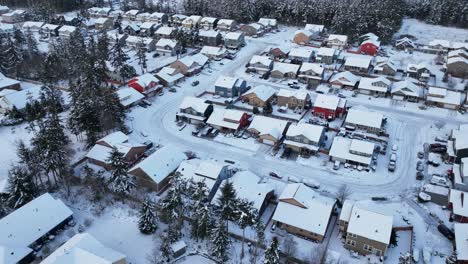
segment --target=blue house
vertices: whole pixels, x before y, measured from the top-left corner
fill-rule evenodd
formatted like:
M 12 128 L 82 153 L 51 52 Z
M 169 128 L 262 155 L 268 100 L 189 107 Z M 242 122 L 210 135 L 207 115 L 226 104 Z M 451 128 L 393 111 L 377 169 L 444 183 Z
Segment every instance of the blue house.
M 241 79 L 230 77 L 224 76 L 220 76 L 217 80 L 215 84 L 215 93 L 220 96 L 222 97 L 229 98 L 237 97 L 239 96 L 248 90 L 246 81 Z

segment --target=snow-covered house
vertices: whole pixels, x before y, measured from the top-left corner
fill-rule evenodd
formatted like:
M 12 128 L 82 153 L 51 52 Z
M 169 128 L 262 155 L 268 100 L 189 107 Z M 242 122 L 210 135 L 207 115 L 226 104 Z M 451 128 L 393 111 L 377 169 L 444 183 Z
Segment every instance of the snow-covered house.
M 334 95 L 318 94 L 314 102 L 313 107 L 313 115 L 330 120 L 334 120 L 335 118 L 340 117 L 345 113 L 346 109 L 347 100 L 343 98 L 340 98 Z
M 183 22 L 185 21 L 187 17 L 186 15 L 179 14 L 175 14 L 171 16 L 170 21 L 171 19 L 170 24 L 175 27 L 182 26 Z
M 286 133 L 285 139 L 284 141 L 285 147 L 290 149 L 303 155 L 308 155 L 317 153 L 320 147 L 323 142 L 325 135 L 325 130 L 323 126 L 321 126 L 305 123 L 299 123 L 290 125 Z
M 355 75 L 352 73 L 348 71 L 343 71 L 345 72 L 340 72 L 336 74 L 335 74 L 330 78 L 329 82 L 333 88 L 338 88 L 342 89 L 343 88 L 350 89 L 354 89 L 359 81 L 360 81 L 360 77 Z
M 245 46 L 245 38 L 244 33 L 240 32 L 228 32 L 224 37 L 224 44 L 226 48 L 233 49 L 238 49 L 244 46 Z
M 237 22 L 235 20 L 229 19 L 220 19 L 217 23 L 217 29 L 221 30 L 222 31 L 233 31 L 235 30 L 237 26 Z
M 449 143 L 448 141 L 447 152 L 448 156 L 457 163 L 460 163 L 461 159 L 464 158 L 468 157 L 468 139 L 466 136 L 468 133 L 468 125 L 466 124 L 460 124 L 458 128 L 457 129 L 453 129 L 451 133 Z
M 247 90 L 247 82 L 244 80 L 238 78 L 225 76 L 220 76 L 215 83 L 215 93 L 223 97 L 230 98 L 237 97 L 246 92 Z
M 42 26 L 39 32 L 43 38 L 47 38 L 56 37 L 58 36 L 58 31 L 60 27 L 60 25 L 49 24 L 47 23 Z
M 430 184 L 426 184 L 421 188 L 421 192 L 422 192 L 429 195 L 430 197 L 430 201 L 441 206 L 447 206 L 449 201 L 449 188 L 440 186 L 438 185 Z
M 221 163 L 209 160 L 192 159 L 183 161 L 177 169 L 176 172 L 180 175 L 182 179 L 189 181 L 191 180 L 196 183 L 203 182 L 205 183 L 208 190 L 208 199 L 210 200 L 214 197 L 220 186 L 222 181 L 230 177 L 231 176 L 231 172 L 226 164 Z
M 142 156 L 146 149 L 146 145 L 129 142 L 129 137 L 120 131 L 112 133 L 97 141 L 95 145 L 91 148 L 85 156 L 88 161 L 89 162 L 104 168 L 108 170 L 112 169 L 109 159 L 113 147 L 117 148 L 119 152 L 123 154 L 125 161 L 129 164 L 137 160 Z
M 382 113 L 363 110 L 355 108 L 351 108 L 348 112 L 344 125 L 353 128 L 357 129 L 364 130 L 370 133 L 378 133 L 382 130 L 384 117 Z
M 191 76 L 200 72 L 206 64 L 208 62 L 208 58 L 204 55 L 199 53 L 191 56 L 186 56 L 176 61 L 169 66 L 173 68 L 174 68 L 179 72 L 186 76 Z
M 1 15 L 2 21 L 4 23 L 8 23 L 12 24 L 17 23 L 24 21 L 26 13 L 26 11 L 24 10 L 13 10 L 13 11 L 6 13 L 5 13 Z
M 293 184 L 288 184 L 279 197 L 279 202 L 272 219 L 276 226 L 285 230 L 290 233 L 311 239 L 317 241 L 322 242 L 328 227 L 335 204 L 334 199 L 326 197 L 320 195 L 310 188 L 301 183 L 297 183 Z
M 342 35 L 330 34 L 327 41 L 327 46 L 333 48 L 342 50 L 343 49 L 347 46 L 348 37 L 346 35 Z
M 208 125 L 222 132 L 230 133 L 234 133 L 240 129 L 247 127 L 249 124 L 250 115 L 240 110 L 230 109 L 215 108 L 207 121 Z
M 309 85 L 309 87 L 311 86 L 315 86 L 320 84 L 323 78 L 324 74 L 324 68 L 321 64 L 317 63 L 302 63 L 297 76 L 299 81 L 300 81 Z
M 278 24 L 277 19 L 267 18 L 261 18 L 258 20 L 258 24 L 262 25 L 265 29 L 266 31 L 270 31 L 278 29 Z
M 38 32 L 39 32 L 41 28 L 45 23 L 43 22 L 29 21 L 27 21 L 23 23 L 22 28 L 23 31 L 26 32 L 30 31 L 31 33 Z
M 129 169 L 128 173 L 136 177 L 138 185 L 145 187 L 152 191 L 159 192 L 163 190 L 169 182 L 171 175 L 187 157 L 182 151 L 171 145 L 166 145 L 155 152 L 134 166 L 133 168 Z
M 278 144 L 283 137 L 288 123 L 287 121 L 277 119 L 264 116 L 260 116 L 256 115 L 253 119 L 249 127 L 248 126 L 248 131 L 252 134 L 257 137 L 259 142 L 269 145 L 273 145 Z
M 454 164 L 452 170 L 453 176 L 453 180 L 454 188 L 458 190 L 468 192 L 468 158 L 463 158 L 460 160 L 460 164 Z
M 172 27 L 164 26 L 162 26 L 156 30 L 155 35 L 158 38 L 166 38 L 170 39 L 173 38 L 176 32 L 176 29 Z
M 145 22 L 149 21 L 149 16 L 150 18 L 151 14 L 147 12 L 142 12 L 144 13 L 140 13 L 136 15 L 136 20 L 141 22 Z
M 426 104 L 435 105 L 439 107 L 450 109 L 457 109 L 461 106 L 462 100 L 462 94 L 459 92 L 448 90 L 444 88 L 434 87 L 429 87 L 428 90 L 426 100 Z
M 277 102 L 278 106 L 282 107 L 286 107 L 292 109 L 298 109 L 298 108 L 302 110 L 307 109 L 310 105 L 310 96 L 308 92 L 304 90 L 298 90 L 280 89 L 278 93 L 277 94 Z
M 306 24 L 304 28 L 306 30 L 310 32 L 315 36 L 318 36 L 325 32 L 325 27 L 324 25 L 312 24 Z
M 454 225 L 455 241 L 455 250 L 457 258 L 457 263 L 468 263 L 468 251 L 466 250 L 468 247 L 468 224 L 455 223 Z
M 41 264 L 59 264 L 63 263 L 72 264 L 95 263 L 118 264 L 126 264 L 126 256 L 104 245 L 89 233 L 80 233 L 75 235 L 66 242 L 41 262 Z
M 129 10 L 123 14 L 123 18 L 127 19 L 128 20 L 136 20 L 137 15 L 140 13 L 141 13 L 141 11 L 136 9 L 131 9 L 133 10 Z
M 37 100 L 40 98 L 40 94 L 41 86 L 34 86 L 27 89 L 21 90 L 19 91 L 7 89 L 3 89 L 4 93 L 0 97 L 0 113 L 4 113 L 9 110 L 15 107 L 19 110 L 24 109 L 29 101 L 33 100 Z
M 1 5 L 0 6 L 0 15 L 2 15 L 9 12 L 11 10 L 7 7 L 9 6 Z
M 122 18 L 124 14 L 125 13 L 121 10 L 112 10 L 111 12 L 110 10 L 108 17 L 111 18 Z
M 363 94 L 384 96 L 390 91 L 391 85 L 392 84 L 390 80 L 384 77 L 381 77 L 373 78 L 364 77 L 360 79 L 360 82 L 358 87 L 358 91 Z
M 268 72 L 270 72 L 273 67 L 273 61 L 269 57 L 265 56 L 254 55 L 249 62 L 248 67 L 247 67 L 250 72 L 256 72 L 254 73 L 264 74 Z
M 128 35 L 124 34 L 120 34 L 116 33 L 106 32 L 107 36 L 109 39 L 109 43 L 113 45 L 115 45 L 117 42 L 123 45 L 128 37 Z
M 298 72 L 300 67 L 300 65 L 287 63 L 280 62 L 276 62 L 273 64 L 273 68 L 270 75 L 272 78 L 285 79 L 292 79 L 296 78 Z
M 373 57 L 362 55 L 358 55 L 354 56 L 351 56 L 347 57 L 344 65 L 344 69 L 348 71 L 360 73 L 364 73 L 364 74 L 368 73 L 371 64 L 372 58 Z
M 195 124 L 204 122 L 209 118 L 213 111 L 213 105 L 206 103 L 204 99 L 199 98 L 190 96 L 186 96 L 183 100 L 179 107 L 179 111 L 176 116 L 177 120 L 182 120 L 191 123 Z
M 162 55 L 174 56 L 176 55 L 179 49 L 179 46 L 177 41 L 169 39 L 162 38 L 160 39 L 159 39 L 155 46 L 155 50 L 159 53 L 164 54 Z
M 240 30 L 247 36 L 256 37 L 262 37 L 265 31 L 265 27 L 261 24 L 257 23 L 251 23 L 249 24 L 245 24 L 240 27 Z
M 140 32 L 140 25 L 136 23 L 129 23 L 123 27 L 123 31 L 125 34 L 132 35 L 138 35 Z
M 161 24 L 158 24 L 154 22 L 145 22 L 140 25 L 140 30 L 139 34 L 142 36 L 147 37 L 152 37 L 155 33 L 158 28 L 161 27 Z
M 451 219 L 452 219 L 457 222 L 462 223 L 468 223 L 468 192 L 466 192 L 454 189 L 450 189 L 449 196 L 449 202 L 448 207 L 451 211 Z
M 343 221 L 347 222 L 345 247 L 358 253 L 364 255 L 373 254 L 379 256 L 384 256 L 390 243 L 390 239 L 393 226 L 393 216 L 382 214 L 362 208 L 347 200 L 344 205 L 340 216 L 340 222 Z
M 176 69 L 171 67 L 164 67 L 155 75 L 158 80 L 160 81 L 163 86 L 168 87 L 173 85 L 185 79 L 185 76 Z
M 395 100 L 407 100 L 413 102 L 417 102 L 420 100 L 419 99 L 423 98 L 423 92 L 422 88 L 412 82 L 408 80 L 404 80 L 404 81 L 395 82 L 392 87 L 391 92 L 392 98 Z
M 386 58 L 387 59 L 383 59 L 377 60 L 376 64 L 373 70 L 374 70 L 374 73 L 379 74 L 392 76 L 396 74 L 398 70 L 398 68 L 394 62 L 393 60 Z
M 77 30 L 77 28 L 73 26 L 69 26 L 65 25 L 63 26 L 61 26 L 58 31 L 59 37 L 67 39 Z
M 397 49 L 404 50 L 411 50 L 415 48 L 416 48 L 416 44 L 410 39 L 406 37 L 400 39 L 395 42 L 395 46 Z
M 237 197 L 241 199 L 245 199 L 253 203 L 253 208 L 257 210 L 259 218 L 262 215 L 268 205 L 269 201 L 274 198 L 274 192 L 275 188 L 274 184 L 268 181 L 262 180 L 259 176 L 255 174 L 250 171 L 239 171 L 229 178 L 224 180 L 223 182 L 231 182 L 236 192 Z M 218 189 L 213 200 L 215 202 L 216 198 L 221 196 L 221 189 Z
M 299 47 L 297 48 L 292 48 L 289 53 L 288 56 L 291 60 L 303 63 L 306 62 L 311 62 L 312 59 L 314 54 L 314 50 L 310 48 L 306 47 Z
M 337 136 L 334 139 L 331 147 L 329 153 L 330 159 L 333 161 L 338 161 L 344 163 L 348 163 L 362 166 L 366 167 L 370 166 L 375 147 L 375 144 L 370 142 L 355 139 L 351 139 Z
M 242 100 L 250 105 L 258 107 L 264 107 L 264 106 L 268 100 L 269 101 L 273 98 L 276 93 L 275 89 L 271 87 L 263 85 L 258 85 L 260 86 L 255 86 L 254 88 L 249 90 L 243 94 L 242 95 Z
M 102 18 L 97 18 L 95 22 L 95 29 L 98 30 L 106 30 L 111 28 L 113 24 L 113 23 L 112 19 L 105 17 L 100 17 Z
M 424 63 L 419 63 L 421 64 L 408 64 L 406 69 L 406 73 L 408 77 L 414 78 L 421 81 L 428 81 L 429 78 L 431 73 L 429 69 Z
M 361 43 L 359 49 L 359 50 L 361 53 L 369 55 L 374 56 L 376 55 L 380 47 L 380 42 L 378 39 L 370 38 Z
M 153 12 L 149 17 L 149 21 L 159 24 L 167 24 L 168 20 L 168 15 L 164 13 L 158 12 Z
M 222 60 L 225 56 L 227 52 L 227 50 L 223 47 L 207 46 L 203 46 L 203 47 L 200 51 L 200 53 L 206 56 L 210 59 L 217 61 Z
M 202 17 L 197 15 L 193 15 L 184 19 L 182 23 L 182 26 L 187 29 L 193 29 L 198 28 L 202 19 Z
M 458 57 L 452 57 L 447 59 L 447 73 L 448 73 L 455 77 L 463 78 L 467 78 L 468 76 L 468 57 L 460 56 L 456 56 Z
M 206 30 L 212 30 L 217 27 L 216 26 L 219 19 L 214 17 L 203 17 L 200 23 L 200 28 Z
M 119 98 L 120 102 L 125 108 L 129 108 L 138 105 L 145 97 L 144 95 L 138 92 L 138 91 L 131 87 L 124 87 L 117 90 L 117 94 Z
M 128 46 L 134 49 L 138 49 L 141 47 L 143 47 L 147 52 L 151 52 L 155 50 L 156 48 L 156 40 L 152 38 L 145 37 L 129 36 L 128 36 L 125 41 Z
M 299 45 L 304 45 L 309 44 L 313 36 L 313 33 L 307 30 L 298 30 L 294 33 L 293 42 Z
M 60 200 L 53 197 L 50 193 L 45 193 L 12 212 L 8 215 L 0 219 L 0 262 L 5 263 L 31 263 L 34 259 L 34 250 L 41 245 L 42 241 L 49 238 L 49 236 L 54 235 L 61 229 L 67 225 L 73 217 L 73 212 Z
M 212 46 L 219 46 L 222 42 L 222 36 L 218 31 L 212 30 L 200 30 L 198 34 L 199 40 L 203 45 Z
M 157 78 L 153 75 L 149 73 L 145 73 L 145 74 L 136 77 L 130 80 L 127 84 L 130 88 L 131 87 L 146 97 L 150 97 L 161 91 L 162 91 L 162 86 L 159 82 Z
M 430 41 L 428 45 L 429 49 L 432 49 L 439 52 L 448 52 L 448 51 L 451 47 L 450 43 L 448 40 L 438 39 L 434 39 Z
M 336 50 L 332 48 L 322 47 L 320 47 L 316 55 L 316 61 L 317 63 L 328 64 L 333 64 L 333 63 L 335 59 Z
M 7 77 L 0 72 L 0 91 L 5 89 L 14 90 L 20 90 L 21 88 L 20 81 L 13 79 Z

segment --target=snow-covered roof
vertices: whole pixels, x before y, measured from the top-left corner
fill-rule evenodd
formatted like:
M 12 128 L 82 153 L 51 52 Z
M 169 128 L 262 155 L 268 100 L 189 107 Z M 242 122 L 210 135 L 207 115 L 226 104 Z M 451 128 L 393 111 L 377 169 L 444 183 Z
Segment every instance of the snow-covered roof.
M 176 28 L 164 26 L 156 30 L 155 34 L 165 35 L 169 35 L 172 34 L 175 29 Z
M 361 45 L 367 44 L 371 44 L 377 47 L 380 47 L 381 42 L 375 39 L 371 39 L 373 38 L 369 39 L 368 39 L 362 42 Z
M 407 65 L 406 71 L 409 72 L 415 72 L 421 69 L 428 69 L 425 63 L 422 63 L 416 64 L 411 63 Z
M 465 136 L 468 134 L 468 125 L 463 125 L 461 124 L 458 129 L 453 129 L 452 134 L 452 138 L 456 139 L 455 140 L 455 149 L 458 150 L 468 148 L 468 137 Z
M 130 87 L 125 87 L 118 90 L 117 89 L 117 94 L 119 97 L 121 104 L 126 107 L 130 105 L 143 99 L 144 97 L 144 95 L 143 95 L 134 89 Z
M 338 41 L 346 43 L 348 38 L 346 35 L 342 35 L 333 34 L 329 35 L 328 40 L 329 41 Z
M 377 35 L 371 32 L 364 34 L 359 37 L 362 39 L 366 39 L 364 40 L 372 39 L 377 40 L 380 38 Z
M 347 232 L 362 237 L 388 245 L 389 243 L 393 225 L 393 216 L 384 215 L 374 212 L 359 208 L 358 206 L 354 206 L 351 213 L 351 216 L 347 230 Z
M 450 42 L 447 40 L 439 39 L 435 39 L 429 42 L 429 46 L 440 46 L 444 48 L 450 48 Z
M 28 247 L 74 214 L 61 200 L 53 198 L 49 193 L 45 193 L 19 208 L 14 211 L 0 220 L 0 252 L 2 252 L 0 261 L 7 260 L 1 263 L 15 263 L 29 254 L 32 250 Z
M 296 90 L 280 89 L 280 90 L 277 94 L 277 96 L 288 97 L 293 97 L 300 100 L 306 100 L 308 95 L 308 92 L 304 90 Z
M 127 142 L 129 138 L 128 135 L 127 135 L 120 131 L 116 131 L 116 132 L 111 133 L 97 141 L 98 143 L 101 142 L 108 144 L 110 146 L 116 145 L 122 143 Z
M 140 25 L 140 29 L 151 29 L 153 27 L 157 26 L 158 24 L 154 22 L 145 22 Z
M 460 105 L 462 101 L 462 93 L 453 91 L 442 88 L 434 87 L 429 87 L 428 92 L 428 94 L 426 100 L 429 101 L 447 104 L 456 105 Z
M 241 32 L 231 32 L 227 33 L 224 37 L 224 39 L 233 40 L 239 40 L 244 34 Z
M 391 81 L 384 77 L 379 76 L 381 77 L 374 78 L 362 77 L 359 84 L 358 88 L 368 90 L 380 92 L 388 92 L 389 89 L 391 85 Z M 382 84 L 384 85 L 382 87 L 381 83 Z
M 462 62 L 466 64 L 468 64 L 468 59 L 460 56 L 458 57 L 454 57 L 448 58 L 447 63 L 448 65 L 451 64 L 458 62 Z
M 383 71 L 383 67 L 386 66 L 390 67 L 392 69 L 395 71 L 397 71 L 398 68 L 397 67 L 393 61 L 394 60 L 388 59 L 390 58 L 386 58 L 382 60 L 378 60 L 374 68 L 375 71 Z
M 468 223 L 456 223 L 454 224 L 455 242 L 457 256 L 457 260 L 462 261 L 468 261 Z
M 0 32 L 13 32 L 14 30 L 14 25 L 12 24 L 0 23 Z
M 347 57 L 345 62 L 345 66 L 353 67 L 364 68 L 366 69 L 369 68 L 370 64 L 371 64 L 372 58 L 371 56 L 359 55 L 355 55 L 357 56 L 351 56 Z
M 282 193 L 279 198 L 279 202 L 272 219 L 279 222 L 305 230 L 320 235 L 324 237 L 335 202 L 333 199 L 322 196 L 303 184 L 296 183 L 298 184 L 288 184 Z M 301 204 L 303 206 L 301 207 L 287 202 L 292 199 Z
M 304 62 L 306 63 L 302 63 L 302 64 L 299 71 L 302 72 L 312 71 L 318 75 L 322 75 L 324 71 L 324 69 L 321 64 L 317 63 L 312 63 Z
M 352 210 L 354 206 L 355 202 L 354 200 L 350 200 L 348 199 L 344 201 L 340 214 L 339 220 L 347 222 L 349 222 L 351 215 Z
M 404 94 L 409 96 L 413 96 L 422 97 L 422 89 L 418 86 L 412 82 L 408 80 L 402 80 L 404 81 L 395 82 L 392 87 L 391 92 L 393 94 L 397 92 L 400 92 Z
M 235 21 L 231 19 L 220 19 L 218 22 L 218 26 L 221 25 L 231 26 Z
M 204 17 L 201 19 L 201 23 L 211 23 L 209 24 L 216 22 L 217 18 L 213 17 Z
M 398 46 L 404 44 L 411 45 L 409 46 L 415 47 L 415 46 L 414 42 L 410 39 L 406 37 L 403 38 L 396 41 L 395 46 Z
M 330 57 L 334 56 L 335 52 L 335 49 L 331 48 L 324 47 L 320 47 L 317 53 L 317 56 L 323 56 Z
M 254 64 L 259 63 L 265 66 L 269 67 L 273 61 L 269 58 L 270 57 L 264 56 L 254 55 L 251 59 L 249 63 L 250 64 Z
M 342 137 L 335 137 L 329 152 L 329 156 L 334 157 L 340 159 L 348 160 L 360 163 L 361 164 L 370 165 L 372 158 L 372 156 L 368 153 L 370 149 L 374 150 L 374 143 L 367 142 L 355 139 L 351 139 Z M 354 151 L 358 151 L 359 153 L 363 153 L 368 155 L 362 155 L 351 152 L 352 147 Z
M 264 27 L 265 26 L 259 23 L 249 23 L 251 24 L 247 24 L 256 30 L 257 31 L 259 31 L 263 29 Z
M 217 178 L 218 178 L 220 170 L 217 175 L 214 176 L 215 172 L 211 173 L 210 172 L 210 177 L 207 177 L 203 174 L 196 174 L 200 166 L 204 163 L 211 163 L 211 161 L 196 159 L 193 159 L 189 160 L 185 160 L 181 162 L 176 172 L 180 174 L 183 179 L 189 180 L 191 179 L 195 182 L 205 182 L 206 186 L 210 191 L 215 186 Z M 202 165 L 205 166 L 210 166 L 208 165 Z
M 205 65 L 208 61 L 210 59 L 204 55 L 200 53 L 198 53 L 196 54 L 191 56 L 190 58 L 194 61 L 199 65 L 201 66 Z
M 203 46 L 203 47 L 200 52 L 200 53 L 208 55 L 219 56 L 223 55 L 226 51 L 226 49 L 222 47 L 208 46 Z
M 196 24 L 200 22 L 202 18 L 201 16 L 196 15 L 192 15 L 188 17 L 187 16 L 183 22 L 185 24 Z
M 448 196 L 449 194 L 449 188 L 444 187 L 432 184 L 425 184 L 422 189 L 422 191 L 423 191 L 430 194 L 434 193 L 442 196 Z
M 338 82 L 344 85 L 354 86 L 360 79 L 360 77 L 348 71 L 343 71 L 345 72 L 340 72 L 334 75 L 330 78 L 330 82 Z
M 37 86 L 33 86 L 33 87 L 26 89 L 14 92 L 15 93 L 10 93 L 4 96 L 0 103 L 3 108 L 11 109 L 14 105 L 15 106 L 19 109 L 23 109 L 30 100 L 36 100 L 40 97 L 40 93 L 41 87 Z M 4 101 L 8 104 L 4 105 L 3 106 L 3 102 Z
M 254 94 L 257 96 L 256 97 L 265 102 L 266 101 L 272 97 L 276 92 L 277 91 L 273 88 L 269 86 L 263 85 L 258 85 L 260 86 L 256 86 L 253 88 L 244 93 L 242 96 L 245 96 L 250 94 Z
M 463 48 L 468 50 L 468 42 L 453 42 L 452 44 L 452 48 L 455 49 L 461 49 Z
M 156 75 L 157 77 L 169 83 L 172 83 L 185 77 L 184 76 L 184 75 L 180 73 L 175 69 L 171 67 L 163 67 Z
M 306 24 L 304 29 L 311 32 L 317 32 L 319 33 L 323 31 L 325 27 L 324 25 L 310 24 Z
M 204 177 L 215 180 L 219 177 L 221 173 L 226 166 L 226 165 L 222 164 L 212 161 L 207 160 L 203 160 L 199 165 L 195 172 L 196 175 Z
M 131 82 L 135 82 L 139 84 L 141 87 L 145 88 L 152 85 L 152 83 L 158 83 L 158 79 L 152 74 L 150 73 L 146 73 L 144 74 L 134 78 Z
M 20 83 L 20 81 L 10 78 L 7 77 L 0 72 L 0 89 L 2 89 L 2 88 L 18 84 Z
M 169 39 L 163 38 L 161 38 L 161 40 L 160 38 L 156 44 L 157 47 L 164 47 L 169 46 L 171 48 L 175 48 L 177 45 L 177 41 Z
M 291 57 L 295 57 L 307 59 L 307 60 L 311 58 L 314 52 L 314 50 L 310 48 L 304 47 L 298 47 L 296 48 L 292 48 L 289 53 L 290 58 Z
M 126 16 L 133 16 L 137 15 L 140 11 L 136 9 L 132 9 L 134 10 L 130 10 L 126 12 L 125 13 Z
M 268 18 L 260 18 L 258 22 L 260 24 L 266 27 L 270 26 L 270 27 L 272 26 L 274 26 L 272 27 L 277 26 L 277 21 L 276 19 Z
M 109 164 L 108 160 L 111 156 L 112 148 L 103 145 L 97 144 L 91 148 L 85 156 L 87 158 L 102 162 L 106 164 Z M 119 152 L 125 155 L 127 155 L 133 146 L 129 144 L 116 144 L 111 146 L 116 147 Z
M 28 21 L 27 21 L 23 23 L 22 27 L 23 29 L 34 28 L 40 28 L 46 23 L 44 22 Z
M 88 233 L 81 233 L 75 235 L 41 262 L 41 264 L 79 264 L 88 263 L 105 264 L 116 263 L 125 259 L 125 255 L 110 248 L 105 246 L 90 234 Z
M 54 30 L 60 27 L 60 25 L 56 25 L 47 23 L 48 24 L 45 24 L 40 28 L 50 30 Z
M 74 32 L 77 28 L 73 26 L 63 25 L 65 26 L 60 27 L 59 31 L 58 29 L 59 33 L 70 33 Z
M 10 10 L 8 6 L 0 5 L 0 10 L 5 11 L 6 11 Z
M 287 63 L 280 62 L 276 62 L 273 64 L 273 68 L 272 71 L 277 71 L 283 74 L 294 73 L 296 74 L 298 71 L 300 67 L 300 65 Z
M 198 112 L 203 113 L 204 113 L 209 106 L 209 104 L 205 102 L 205 100 L 204 99 L 191 96 L 185 96 L 179 108 L 182 109 L 184 109 L 191 108 Z
M 383 120 L 384 117 L 382 113 L 362 110 L 360 109 L 353 108 L 348 111 L 348 112 L 345 123 L 349 123 L 352 124 L 365 126 L 368 127 L 381 129 Z
M 314 107 L 317 107 L 326 109 L 335 110 L 338 108 L 339 104 L 340 98 L 334 95 L 320 94 L 318 94 L 316 98 L 314 103 Z
M 219 35 L 221 34 L 217 31 L 213 30 L 200 30 L 198 35 L 200 36 L 198 37 L 213 37 L 213 38 L 218 36 Z
M 453 189 L 451 189 L 450 192 L 449 201 L 452 205 L 452 210 L 454 214 L 459 216 L 468 217 L 468 192 L 464 192 L 459 190 Z
M 313 33 L 307 30 L 298 30 L 293 34 L 296 35 L 303 34 L 308 37 L 310 38 L 313 34 L 311 34 Z
M 240 124 L 239 122 L 241 118 L 241 117 L 246 113 L 239 110 L 231 109 L 229 109 L 215 108 L 207 121 L 207 124 L 213 125 L 236 130 L 239 128 Z M 237 121 L 238 122 L 233 122 L 233 121 Z
M 179 14 L 176 14 L 172 15 L 173 20 L 174 18 L 179 20 L 183 20 L 187 18 L 187 16 L 185 15 Z
M 166 145 L 139 163 L 129 170 L 129 174 L 138 169 L 139 169 L 151 178 L 154 182 L 159 183 L 167 177 L 171 173 L 176 170 L 180 163 L 186 159 L 186 156 L 183 152 L 171 145 Z
M 301 135 L 314 142 L 319 142 L 321 137 L 324 132 L 324 127 L 322 126 L 305 123 L 300 123 L 298 124 L 294 124 L 290 125 L 287 131 L 286 136 L 292 136 L 290 137 L 301 136 Z
M 237 85 L 235 84 L 240 84 L 244 81 L 238 78 L 225 76 L 224 75 L 219 77 L 218 78 L 215 83 L 215 86 L 220 87 L 231 89 Z
M 136 18 L 137 17 L 139 19 L 144 19 L 149 18 L 151 14 L 147 12 L 145 12 L 143 13 L 137 14 Z
M 159 12 L 155 12 L 153 13 L 148 17 L 151 19 L 157 18 L 160 19 L 165 15 L 167 14 Z
M 173 252 L 177 252 L 186 248 L 187 247 L 185 242 L 182 240 L 178 240 L 180 241 L 175 242 L 170 245 L 170 247 L 172 251 Z
M 259 136 L 264 135 L 270 135 L 276 139 L 280 139 L 288 123 L 287 121 L 263 116 L 254 116 L 254 117 L 249 127 L 249 130 L 253 129 L 259 132 Z

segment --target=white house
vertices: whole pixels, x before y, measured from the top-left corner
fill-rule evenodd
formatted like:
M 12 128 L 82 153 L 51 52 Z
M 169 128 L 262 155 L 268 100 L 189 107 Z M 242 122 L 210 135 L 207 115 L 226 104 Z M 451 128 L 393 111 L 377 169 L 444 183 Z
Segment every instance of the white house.
M 339 161 L 343 163 L 349 163 L 364 166 L 369 166 L 372 160 L 372 156 L 374 152 L 375 144 L 370 142 L 355 139 L 351 139 L 338 136 L 334 138 L 331 148 L 330 147 L 329 155 L 333 161 Z
M 345 35 L 330 34 L 328 38 L 327 45 L 329 47 L 337 49 L 343 49 L 346 47 L 348 39 L 349 38 Z
M 385 96 L 388 91 L 389 93 L 391 86 L 392 82 L 388 79 L 384 77 L 380 77 L 374 78 L 362 77 L 360 81 L 358 88 L 359 92 L 363 94 L 374 95 L 380 95 Z
M 379 133 L 382 129 L 384 117 L 382 113 L 363 110 L 355 108 L 351 108 L 348 112 L 345 122 L 345 126 L 354 127 L 352 128 L 364 130 L 371 133 Z

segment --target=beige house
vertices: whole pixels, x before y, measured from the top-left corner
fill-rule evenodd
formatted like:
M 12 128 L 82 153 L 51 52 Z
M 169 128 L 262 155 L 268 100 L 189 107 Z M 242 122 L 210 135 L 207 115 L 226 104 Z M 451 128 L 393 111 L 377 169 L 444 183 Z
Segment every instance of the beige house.
M 252 134 L 257 137 L 258 141 L 264 144 L 270 145 L 274 145 L 278 144 L 283 137 L 285 130 L 288 125 L 287 121 L 277 119 L 263 116 L 256 115 L 253 119 L 249 127 L 248 126 L 248 131 Z
M 182 26 L 185 28 L 189 29 L 193 29 L 198 28 L 202 19 L 202 17 L 201 16 L 193 15 L 188 17 L 184 20 L 183 19 Z
M 323 126 L 321 126 L 305 123 L 296 124 L 290 125 L 287 131 L 284 143 L 286 147 L 298 153 L 305 155 L 313 154 L 317 153 L 324 139 L 325 134 L 325 130 Z
M 287 63 L 280 62 L 276 62 L 273 64 L 273 68 L 270 75 L 272 78 L 285 79 L 294 79 L 299 71 L 300 65 Z
M 384 77 L 380 77 L 374 78 L 362 77 L 359 83 L 358 90 L 358 91 L 363 94 L 372 95 L 376 95 L 385 96 L 389 91 L 391 87 L 391 81 Z
M 277 97 L 277 101 L 279 106 L 283 106 L 292 109 L 300 108 L 302 110 L 307 108 L 310 104 L 310 98 L 309 93 L 303 90 L 294 90 L 282 89 L 278 92 Z
M 329 47 L 342 50 L 343 48 L 344 50 L 347 45 L 348 37 L 345 35 L 340 35 L 332 34 L 328 36 L 327 46 Z
M 457 109 L 461 106 L 462 100 L 462 94 L 459 92 L 448 90 L 444 88 L 434 87 L 429 87 L 426 99 L 426 104 L 433 105 L 435 105 L 439 107 L 450 109 Z
M 447 72 L 453 76 L 455 77 L 464 78 L 468 78 L 468 58 L 462 57 L 464 56 L 458 56 L 460 57 L 456 57 L 448 58 L 447 63 Z
M 310 31 L 306 30 L 299 30 L 297 31 L 296 31 L 293 38 L 293 42 L 300 45 L 304 45 L 309 43 L 310 42 L 313 35 Z
M 258 107 L 264 107 L 265 103 L 273 98 L 276 93 L 276 90 L 271 87 L 263 85 L 260 85 L 260 86 L 253 87 L 255 88 L 249 90 L 242 95 L 242 100 L 250 105 Z
M 290 233 L 320 242 L 324 239 L 331 217 L 336 202 L 330 198 L 322 196 L 317 193 L 310 188 L 301 183 L 297 183 L 295 184 L 288 184 L 280 196 L 278 205 L 272 218 L 273 222 L 277 227 L 285 230 Z
M 215 28 L 217 23 L 219 19 L 214 17 L 203 17 L 200 23 L 200 28 L 206 30 L 211 30 Z
M 397 67 L 393 61 L 389 59 L 383 59 L 385 60 L 381 60 L 377 61 L 375 66 L 373 70 L 374 70 L 374 73 L 379 74 L 387 75 L 390 76 L 394 76 L 397 72 L 398 68 Z
M 112 20 L 112 19 L 104 17 L 100 18 L 97 18 L 95 22 L 95 26 L 96 30 L 105 30 L 111 28 L 113 23 Z
M 309 87 L 311 86 L 315 86 L 321 83 L 322 80 L 324 75 L 324 69 L 321 64 L 317 63 L 302 63 L 297 76 L 299 81 L 300 81 L 309 85 Z
M 222 31 L 233 31 L 235 30 L 237 26 L 237 22 L 235 20 L 229 19 L 220 19 L 217 23 L 217 29 L 221 30 Z
M 270 71 L 273 67 L 273 61 L 269 57 L 265 56 L 254 55 L 249 62 L 248 67 L 247 67 L 250 72 L 254 72 L 260 74 L 264 74 Z

